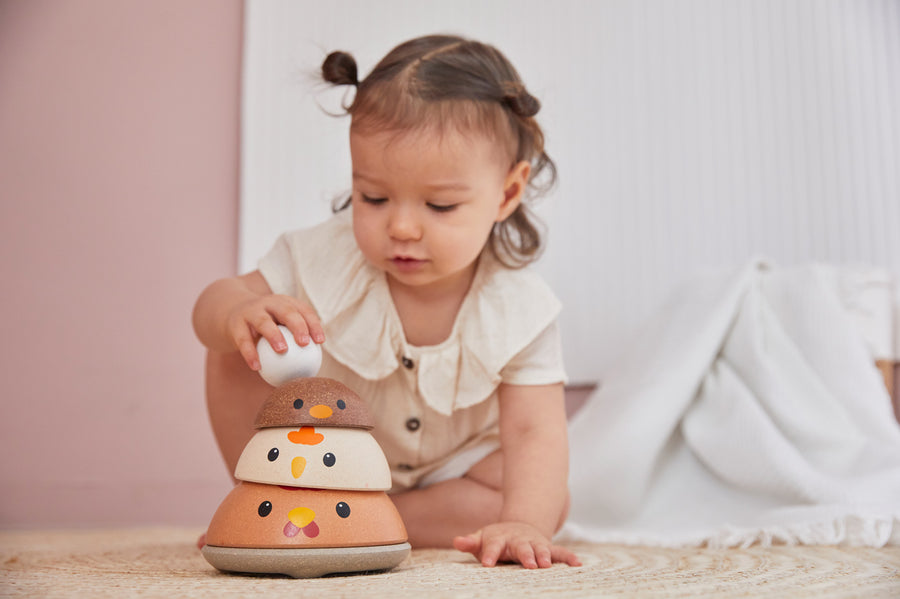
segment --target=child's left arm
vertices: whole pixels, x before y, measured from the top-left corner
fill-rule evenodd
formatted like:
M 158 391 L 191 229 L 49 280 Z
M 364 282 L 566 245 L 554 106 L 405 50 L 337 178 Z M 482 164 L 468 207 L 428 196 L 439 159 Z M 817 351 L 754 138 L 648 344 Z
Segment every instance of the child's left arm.
M 493 566 L 499 561 L 517 561 L 527 568 L 548 567 L 554 562 L 564 562 L 574 566 L 581 564 L 578 558 L 566 549 L 552 544 L 551 539 L 564 517 L 568 500 L 568 454 L 567 425 L 562 384 L 535 386 L 527 386 L 502 384 L 499 389 L 501 446 L 503 455 L 503 505 L 499 521 L 465 537 L 458 537 L 454 543 L 457 549 L 473 553 L 486 566 Z

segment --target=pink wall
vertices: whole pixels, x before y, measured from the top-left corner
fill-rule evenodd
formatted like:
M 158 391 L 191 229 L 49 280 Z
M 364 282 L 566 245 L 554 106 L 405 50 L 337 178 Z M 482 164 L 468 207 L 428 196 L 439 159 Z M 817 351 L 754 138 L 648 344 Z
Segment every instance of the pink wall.
M 208 427 L 202 393 L 203 352 L 190 328 L 190 313 L 197 294 L 211 279 L 233 273 L 236 256 L 242 3 L 238 0 L 152 2 L 109 0 L 0 2 L 0 241 L 3 283 L 0 362 L 4 380 L 0 441 L 0 528 L 161 523 L 205 525 L 230 483 Z

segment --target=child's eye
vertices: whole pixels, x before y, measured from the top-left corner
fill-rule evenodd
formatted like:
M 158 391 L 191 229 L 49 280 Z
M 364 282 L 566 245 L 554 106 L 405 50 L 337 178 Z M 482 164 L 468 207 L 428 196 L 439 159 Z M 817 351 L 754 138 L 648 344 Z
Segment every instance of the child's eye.
M 449 212 L 455 210 L 457 206 L 457 204 L 442 205 L 430 203 L 427 203 L 428 207 L 433 210 L 437 212 Z
M 362 200 L 367 203 L 374 205 L 380 205 L 386 202 L 388 198 L 374 198 L 361 194 Z

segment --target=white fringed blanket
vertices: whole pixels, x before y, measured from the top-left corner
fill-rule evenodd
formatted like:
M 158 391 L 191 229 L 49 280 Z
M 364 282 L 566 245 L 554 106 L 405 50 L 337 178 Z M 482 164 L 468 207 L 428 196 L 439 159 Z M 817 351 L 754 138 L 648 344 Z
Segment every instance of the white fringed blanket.
M 629 349 L 600 389 L 574 418 L 570 432 L 572 509 L 561 539 L 673 546 L 684 545 L 737 546 L 780 543 L 869 545 L 900 544 L 900 433 L 887 392 L 867 348 L 836 293 L 829 267 L 777 269 L 756 261 L 736 273 L 706 277 L 683 287 Z

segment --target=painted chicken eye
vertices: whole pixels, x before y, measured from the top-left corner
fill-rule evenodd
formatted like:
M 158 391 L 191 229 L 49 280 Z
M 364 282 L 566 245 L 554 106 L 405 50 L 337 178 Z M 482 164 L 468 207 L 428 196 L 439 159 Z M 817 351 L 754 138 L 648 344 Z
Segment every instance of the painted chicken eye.
M 294 400 L 293 405 L 294 409 L 301 409 L 303 406 L 303 400 L 298 398 Z
M 261 517 L 266 517 L 271 513 L 272 509 L 272 504 L 268 501 L 264 501 L 259 505 L 258 510 L 258 515 Z
M 333 453 L 326 453 L 323 457 L 323 462 L 325 466 L 330 467 L 334 466 L 335 462 L 336 462 L 336 458 Z
M 272 448 L 268 453 L 268 459 L 270 462 L 274 462 L 279 456 L 279 452 L 278 448 Z
M 339 502 L 336 506 L 336 511 L 339 517 L 344 518 L 349 517 L 350 513 L 350 508 L 348 504 L 344 502 Z
M 337 407 L 342 410 L 346 408 L 346 403 L 344 400 L 340 399 L 336 402 Z

